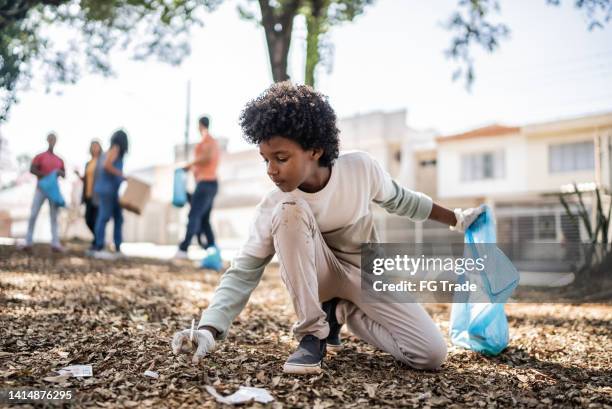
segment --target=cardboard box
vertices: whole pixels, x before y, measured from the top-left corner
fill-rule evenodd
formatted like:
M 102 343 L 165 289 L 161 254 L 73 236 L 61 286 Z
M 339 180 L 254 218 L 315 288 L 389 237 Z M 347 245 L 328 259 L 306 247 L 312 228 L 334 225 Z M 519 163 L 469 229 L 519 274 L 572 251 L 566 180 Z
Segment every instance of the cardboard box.
M 11 216 L 9 212 L 4 210 L 0 210 L 0 237 L 11 237 L 11 227 L 12 221 Z
M 131 177 L 127 177 L 127 186 L 119 201 L 122 208 L 137 214 L 140 215 L 150 197 L 151 191 L 150 185 L 138 179 Z

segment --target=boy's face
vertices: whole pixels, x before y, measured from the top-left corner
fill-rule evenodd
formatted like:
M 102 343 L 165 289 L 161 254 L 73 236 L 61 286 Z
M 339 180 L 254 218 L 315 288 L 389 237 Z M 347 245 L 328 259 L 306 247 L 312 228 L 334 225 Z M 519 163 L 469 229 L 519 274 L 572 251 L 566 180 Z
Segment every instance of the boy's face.
M 318 160 L 323 153 L 321 149 L 304 150 L 299 144 L 290 139 L 279 136 L 275 136 L 265 142 L 259 144 L 260 153 L 266 164 L 267 174 L 280 190 L 284 192 L 290 192 L 296 189 L 316 171 L 318 167 Z

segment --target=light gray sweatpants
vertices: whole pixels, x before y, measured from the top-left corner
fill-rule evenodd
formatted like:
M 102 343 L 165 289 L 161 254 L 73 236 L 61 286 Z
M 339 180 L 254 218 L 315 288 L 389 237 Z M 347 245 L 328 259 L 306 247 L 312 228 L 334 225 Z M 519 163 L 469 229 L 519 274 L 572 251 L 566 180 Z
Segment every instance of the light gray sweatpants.
M 58 230 L 58 224 L 57 219 L 59 207 L 51 202 L 37 186 L 33 199 L 26 237 L 26 245 L 32 245 L 35 225 L 40 210 L 45 201 L 48 201 L 50 210 L 49 209 L 50 216 L 51 232 L 52 238 L 51 245 L 55 247 L 61 246 L 60 245 Z
M 338 258 L 326 244 L 310 208 L 304 200 L 298 199 L 290 202 L 280 203 L 275 209 L 272 220 L 272 232 L 275 250 L 279 258 L 281 277 L 289 292 L 298 319 L 293 328 L 297 340 L 310 333 L 323 340 L 330 330 L 320 303 L 335 297 L 342 298 L 335 311 L 339 322 L 346 325 L 352 333 L 369 344 L 389 353 L 397 359 L 413 367 L 421 369 L 436 369 L 444 362 L 447 353 L 445 341 L 439 329 L 421 305 L 416 303 L 366 303 L 361 301 L 361 275 L 360 268 Z

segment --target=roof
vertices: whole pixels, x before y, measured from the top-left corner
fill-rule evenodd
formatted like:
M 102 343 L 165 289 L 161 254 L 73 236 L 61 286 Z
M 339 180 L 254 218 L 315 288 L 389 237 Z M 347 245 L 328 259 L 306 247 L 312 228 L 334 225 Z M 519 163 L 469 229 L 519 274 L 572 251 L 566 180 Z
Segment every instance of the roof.
M 497 124 L 487 126 L 483 127 L 474 129 L 463 133 L 446 136 L 442 136 L 435 139 L 439 143 L 450 141 L 454 141 L 468 139 L 476 138 L 493 137 L 515 134 L 519 132 L 521 128 L 519 127 L 510 127 Z

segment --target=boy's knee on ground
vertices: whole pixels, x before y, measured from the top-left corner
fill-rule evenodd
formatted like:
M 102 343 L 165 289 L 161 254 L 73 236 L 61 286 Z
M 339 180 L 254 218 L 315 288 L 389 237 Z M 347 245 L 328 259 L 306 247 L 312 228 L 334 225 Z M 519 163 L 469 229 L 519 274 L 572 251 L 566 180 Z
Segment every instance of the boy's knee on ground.
M 426 344 L 421 347 L 419 351 L 416 351 L 412 348 L 399 347 L 403 354 L 403 362 L 417 369 L 429 370 L 434 369 L 438 369 L 444 362 L 447 356 L 447 348 L 444 339 L 441 335 L 434 337 Z

